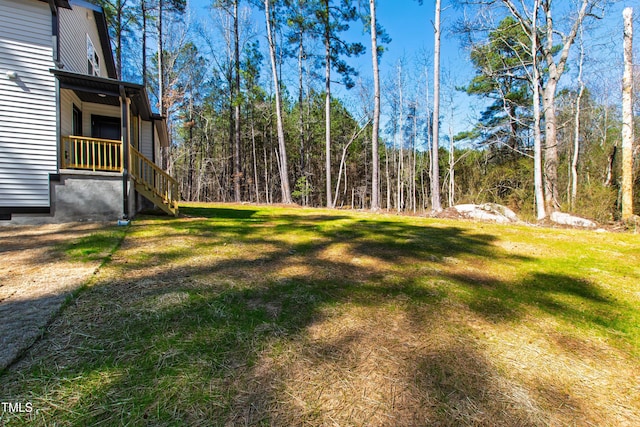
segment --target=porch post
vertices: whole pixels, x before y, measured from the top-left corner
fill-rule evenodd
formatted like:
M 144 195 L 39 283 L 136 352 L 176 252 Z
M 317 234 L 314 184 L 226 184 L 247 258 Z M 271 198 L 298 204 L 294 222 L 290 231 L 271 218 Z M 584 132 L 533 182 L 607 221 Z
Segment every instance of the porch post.
M 121 132 L 123 156 L 123 219 L 129 219 L 129 199 L 128 195 L 129 189 L 129 112 L 129 100 L 126 95 L 126 92 L 123 85 L 119 85 L 121 109 L 121 125 L 122 127 Z

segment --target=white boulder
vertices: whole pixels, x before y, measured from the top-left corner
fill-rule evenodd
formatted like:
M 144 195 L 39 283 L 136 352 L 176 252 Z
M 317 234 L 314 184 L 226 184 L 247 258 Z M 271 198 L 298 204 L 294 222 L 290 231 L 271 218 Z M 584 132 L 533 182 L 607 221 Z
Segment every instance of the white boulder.
M 504 206 L 492 203 L 481 204 L 483 205 L 465 204 L 457 205 L 453 207 L 459 214 L 472 219 L 485 220 L 500 223 L 505 223 L 518 222 L 517 215 L 510 209 Z
M 590 228 L 596 228 L 596 223 L 590 220 L 565 213 L 559 212 L 553 212 L 550 216 L 550 220 L 555 223 L 563 225 L 567 225 L 575 227 Z

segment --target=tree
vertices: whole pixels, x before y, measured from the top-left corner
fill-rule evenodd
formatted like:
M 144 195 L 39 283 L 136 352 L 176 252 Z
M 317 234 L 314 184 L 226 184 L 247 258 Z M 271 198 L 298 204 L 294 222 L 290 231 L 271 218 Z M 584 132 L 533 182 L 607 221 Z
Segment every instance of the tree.
M 533 9 L 532 22 L 532 26 L 529 33 L 531 44 L 532 74 L 531 81 L 533 89 L 534 130 L 534 189 L 536 204 L 537 219 L 542 221 L 546 216 L 546 209 L 544 201 L 542 166 L 542 146 L 541 129 L 540 125 L 541 121 L 540 98 L 540 74 L 538 66 L 537 56 L 539 44 L 538 39 L 537 16 L 540 0 L 535 0 Z
M 143 86 L 147 86 L 148 77 L 147 64 L 147 31 L 148 9 L 147 0 L 140 0 L 140 10 L 142 22 L 141 23 L 141 35 L 142 47 L 141 51 L 142 59 L 142 68 L 141 72 L 142 76 L 142 82 Z
M 166 69 L 164 62 L 164 34 L 163 30 L 164 16 L 165 12 L 183 14 L 186 8 L 186 0 L 158 0 L 157 9 L 157 37 L 158 51 L 157 55 L 158 67 L 158 98 L 160 114 L 165 117 L 167 110 L 165 105 L 166 97 L 165 77 Z
M 241 187 L 240 183 L 242 174 L 241 169 L 240 155 L 241 137 L 240 114 L 240 66 L 239 17 L 238 12 L 239 0 L 233 0 L 234 53 L 234 76 L 235 80 L 234 121 L 234 139 L 233 162 L 233 173 L 234 195 L 235 202 L 241 202 Z
M 347 43 L 339 37 L 340 33 L 349 29 L 349 22 L 357 19 L 357 12 L 351 0 L 340 0 L 339 5 L 333 5 L 333 0 L 321 0 L 315 12 L 325 49 L 325 154 L 326 196 L 326 206 L 332 208 L 331 149 L 331 71 L 334 67 L 338 73 L 342 75 L 344 84 L 350 89 L 354 85 L 351 76 L 356 74 L 355 70 L 340 58 L 344 55 L 348 57 L 355 55 L 359 55 L 364 51 L 364 47 L 359 43 Z
M 295 57 L 297 61 L 298 78 L 297 131 L 299 140 L 298 163 L 299 176 L 297 183 L 302 189 L 296 190 L 296 194 L 303 195 L 302 202 L 306 205 L 310 191 L 307 187 L 309 183 L 309 175 L 307 159 L 309 153 L 307 145 L 309 130 L 309 122 L 308 103 L 303 101 L 309 100 L 308 91 L 306 99 L 304 86 L 305 68 L 313 54 L 307 47 L 305 43 L 313 39 L 317 34 L 313 32 L 315 24 L 312 11 L 314 7 L 313 0 L 285 0 L 284 2 L 288 32 L 286 38 L 289 49 L 286 54 L 291 57 Z
M 500 22 L 497 28 L 489 33 L 487 42 L 472 45 L 470 59 L 477 73 L 465 89 L 466 93 L 494 99 L 493 103 L 484 111 L 477 127 L 477 137 L 481 144 L 490 146 L 499 155 L 505 154 L 514 159 L 524 148 L 522 132 L 527 129 L 530 119 L 528 114 L 531 104 L 530 78 L 532 62 L 531 57 L 530 39 L 513 17 L 508 16 Z
M 122 61 L 123 42 L 131 22 L 135 21 L 135 15 L 128 5 L 128 0 L 98 0 L 98 3 L 104 10 L 111 33 L 112 38 L 115 42 L 114 49 L 115 53 L 116 71 L 119 79 L 123 79 L 122 73 L 123 67 Z
M 380 171 L 378 150 L 379 144 L 378 140 L 379 136 L 380 108 L 380 91 L 379 64 L 377 40 L 376 0 L 369 0 L 370 10 L 371 56 L 372 54 L 372 65 L 374 84 L 374 99 L 373 124 L 371 141 L 372 147 L 372 174 L 371 187 L 372 191 L 371 196 L 371 209 L 375 211 L 380 209 L 379 171 Z
M 279 167 L 281 182 L 282 198 L 282 202 L 286 204 L 291 204 L 292 202 L 288 174 L 288 166 L 284 132 L 280 88 L 277 70 L 275 41 L 272 32 L 272 22 L 273 18 L 270 9 L 270 0 L 264 0 L 265 17 L 271 64 L 273 82 L 274 86 L 276 106 L 277 125 L 277 129 L 279 152 Z
M 632 8 L 625 8 L 623 12 L 624 24 L 624 65 L 622 100 L 623 119 L 622 128 L 622 146 L 623 150 L 622 173 L 622 219 L 626 221 L 632 217 L 633 213 L 633 143 L 634 139 L 633 118 L 633 99 L 632 95 L 633 83 L 632 41 L 633 39 L 633 12 Z
M 585 91 L 585 84 L 583 79 L 584 57 L 585 57 L 584 46 L 583 28 L 581 26 L 580 31 L 580 52 L 579 63 L 578 80 L 579 88 L 575 103 L 574 135 L 573 154 L 571 162 L 571 166 L 570 203 L 571 209 L 575 209 L 577 195 L 578 181 L 578 163 L 580 148 L 580 119 L 582 99 Z
M 439 143 L 439 112 L 440 96 L 439 92 L 440 88 L 440 43 L 441 33 L 440 28 L 441 0 L 436 0 L 435 9 L 434 32 L 434 79 L 433 124 L 431 175 L 431 197 L 432 211 L 437 212 L 442 211 L 440 196 L 439 163 L 438 159 Z
M 236 203 L 241 201 L 241 180 L 242 174 L 240 157 L 241 137 L 241 125 L 240 121 L 241 114 L 240 65 L 240 44 L 239 21 L 239 4 L 240 0 L 215 0 L 212 6 L 221 8 L 231 16 L 233 29 L 232 42 L 233 51 L 232 68 L 233 76 L 229 76 L 232 84 L 231 92 L 232 123 L 230 123 L 230 141 L 232 148 L 232 175 L 234 199 Z
M 595 17 L 594 10 L 600 1 L 596 0 L 579 0 L 579 7 L 571 17 L 569 13 L 564 21 L 569 23 L 569 30 L 568 34 L 563 34 L 554 25 L 554 16 L 552 5 L 553 0 L 535 0 L 533 11 L 528 11 L 522 2 L 520 6 L 512 0 L 502 0 L 512 15 L 520 24 L 533 41 L 537 41 L 539 37 L 538 32 L 540 28 L 544 33 L 544 38 L 537 47 L 544 61 L 546 76 L 543 83 L 539 78 L 533 84 L 541 84 L 545 127 L 544 169 L 545 173 L 544 190 L 546 210 L 554 211 L 559 208 L 557 129 L 555 99 L 558 85 L 560 78 L 564 72 L 571 48 L 575 40 L 578 30 L 587 17 Z M 540 27 L 537 21 L 539 11 L 544 24 Z M 557 36 L 560 35 L 560 44 L 556 45 Z

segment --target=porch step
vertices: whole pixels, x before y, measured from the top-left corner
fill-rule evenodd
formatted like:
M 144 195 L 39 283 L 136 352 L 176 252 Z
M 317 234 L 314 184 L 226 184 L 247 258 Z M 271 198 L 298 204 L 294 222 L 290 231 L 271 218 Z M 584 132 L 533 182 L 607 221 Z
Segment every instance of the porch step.
M 169 215 L 178 216 L 178 202 L 179 194 L 177 181 L 137 150 L 130 146 L 130 170 L 135 186 L 136 191 L 142 195 Z
M 178 206 L 176 202 L 172 203 L 155 194 L 154 192 L 143 185 L 135 181 L 135 190 L 159 208 L 169 215 L 174 216 L 178 216 Z

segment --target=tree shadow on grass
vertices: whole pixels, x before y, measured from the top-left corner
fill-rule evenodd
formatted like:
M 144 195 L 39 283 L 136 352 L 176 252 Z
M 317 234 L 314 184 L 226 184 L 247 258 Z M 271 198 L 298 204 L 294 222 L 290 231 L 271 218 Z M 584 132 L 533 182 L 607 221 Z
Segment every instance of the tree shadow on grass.
M 447 276 L 456 282 L 464 285 L 472 293 L 467 301 L 470 308 L 478 314 L 493 322 L 518 321 L 526 314 L 534 310 L 568 321 L 572 324 L 581 324 L 589 327 L 608 328 L 625 334 L 630 332 L 619 320 L 620 304 L 604 292 L 602 288 L 587 280 L 566 275 L 538 272 L 534 272 L 516 283 L 466 274 L 451 274 Z
M 226 219 L 232 219 L 239 220 L 251 218 L 259 211 L 257 209 L 245 208 L 241 209 L 233 208 L 218 208 L 208 207 L 186 206 L 180 206 L 180 212 L 181 216 L 192 218 Z
M 505 381 L 464 327 L 451 320 L 452 287 L 465 288 L 469 296 L 460 301 L 479 315 L 496 322 L 519 320 L 526 311 L 541 308 L 551 315 L 581 317 L 580 304 L 586 302 L 608 307 L 615 305 L 593 286 L 560 274 L 533 274 L 515 283 L 448 273 L 441 268 L 449 258 L 480 262 L 485 258 L 499 259 L 505 264 L 527 262 L 502 251 L 493 244 L 498 236 L 475 233 L 460 227 L 439 227 L 344 217 L 266 214 L 260 224 L 242 224 L 245 217 L 229 212 L 227 217 L 240 223 L 211 221 L 214 213 L 202 220 L 154 220 L 152 226 L 161 228 L 162 239 L 151 240 L 133 230 L 101 281 L 78 298 L 51 328 L 48 335 L 10 372 L 3 374 L 0 397 L 35 401 L 44 422 L 58 421 L 75 425 L 128 423 L 152 425 L 320 425 L 331 423 L 365 425 L 542 425 L 546 419 L 515 385 Z M 553 297 L 562 292 L 575 299 L 559 302 Z M 171 242 L 192 239 L 176 250 Z M 220 253 L 228 242 L 234 251 Z

